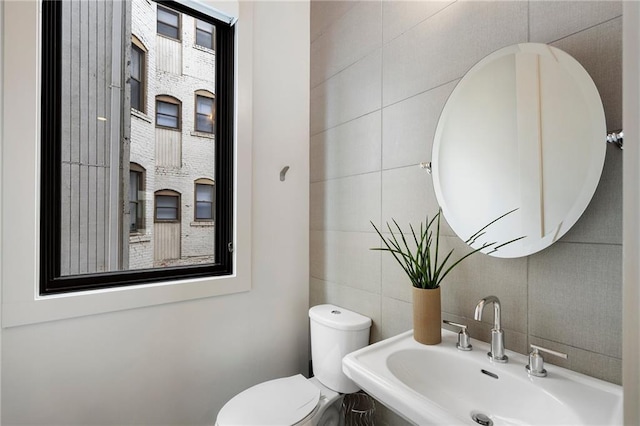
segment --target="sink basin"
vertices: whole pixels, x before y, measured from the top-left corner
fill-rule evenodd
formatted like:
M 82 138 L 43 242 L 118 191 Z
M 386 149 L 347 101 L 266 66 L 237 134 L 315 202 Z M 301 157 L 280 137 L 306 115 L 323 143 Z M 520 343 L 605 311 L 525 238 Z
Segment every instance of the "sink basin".
M 505 364 L 493 363 L 486 355 L 490 349 L 487 343 L 472 340 L 473 350 L 466 353 L 456 349 L 457 333 L 442 329 L 442 344 L 429 346 L 415 342 L 411 331 L 377 343 L 347 355 L 343 360 L 344 373 L 371 395 L 406 419 L 418 425 L 478 425 L 472 417 L 489 418 L 493 425 L 622 425 L 622 387 L 546 363 L 547 378 L 530 377 L 525 369 L 529 357 L 508 350 L 509 362 Z

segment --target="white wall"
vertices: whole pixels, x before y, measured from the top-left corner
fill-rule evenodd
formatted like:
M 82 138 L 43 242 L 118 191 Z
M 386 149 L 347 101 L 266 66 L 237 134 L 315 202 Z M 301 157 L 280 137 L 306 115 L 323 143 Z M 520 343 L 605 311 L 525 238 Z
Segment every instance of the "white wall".
M 0 94 L 4 92 L 4 86 L 3 88 L 4 81 L 2 61 L 3 61 L 4 53 L 3 43 L 0 41 Z M 0 101 L 0 129 L 4 128 L 4 112 L 3 108 L 4 102 Z M 0 384 L 2 380 L 2 370 L 1 366 L 2 362 L 2 333 L 0 330 Z M 2 157 L 2 149 L 0 148 L 0 186 L 1 188 L 3 183 L 2 178 L 2 171 L 1 166 L 3 158 Z M 0 3 L 0 22 L 4 22 L 4 3 Z M 0 385 L 0 424 L 1 424 L 2 414 L 2 388 Z M 0 290 L 0 319 L 2 316 L 2 293 Z M 0 224 L 2 224 L 2 201 L 0 196 Z M 0 146 L 2 148 L 3 135 L 0 130 Z M 2 226 L 0 225 L 0 242 L 3 239 Z M 2 256 L 2 244 L 0 244 L 0 259 Z M 0 285 L 1 287 L 1 280 Z
M 254 4 L 242 1 L 238 25 L 239 49 L 239 115 L 250 119 L 239 124 L 238 135 L 253 140 L 252 279 L 250 292 L 6 328 L 2 328 L 2 424 L 205 424 L 213 424 L 217 411 L 233 394 L 259 381 L 305 371 L 308 358 L 308 229 L 309 5 L 305 2 L 279 2 Z M 280 169 L 287 164 L 291 168 L 284 183 L 279 180 Z M 3 137 L 3 147 L 16 142 Z

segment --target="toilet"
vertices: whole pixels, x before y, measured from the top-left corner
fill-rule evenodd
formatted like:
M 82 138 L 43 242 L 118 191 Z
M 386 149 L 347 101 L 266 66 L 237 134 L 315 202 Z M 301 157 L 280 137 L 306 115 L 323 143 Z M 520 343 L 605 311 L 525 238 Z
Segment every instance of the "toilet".
M 368 345 L 371 319 L 357 313 L 329 304 L 313 306 L 309 311 L 312 358 L 315 377 L 308 379 L 299 374 L 294 376 L 276 379 L 258 384 L 236 395 L 224 405 L 218 414 L 216 421 L 216 426 L 286 426 L 334 426 L 339 424 L 341 394 L 358 392 L 359 387 L 342 373 L 342 358 L 347 354 Z

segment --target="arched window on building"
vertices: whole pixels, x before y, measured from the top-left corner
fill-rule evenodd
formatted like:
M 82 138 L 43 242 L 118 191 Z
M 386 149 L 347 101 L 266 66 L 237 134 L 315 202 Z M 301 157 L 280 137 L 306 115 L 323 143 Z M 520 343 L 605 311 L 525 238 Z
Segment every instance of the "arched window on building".
M 156 98 L 156 127 L 177 130 L 181 130 L 181 102 L 177 98 L 167 95 L 158 95 Z
M 180 194 L 178 192 L 171 190 L 164 189 L 155 192 L 155 201 L 154 218 L 155 222 L 179 222 L 181 217 Z
M 195 180 L 195 202 L 194 221 L 214 221 L 214 200 L 215 194 L 214 181 L 207 178 L 203 178 Z
M 206 90 L 199 90 L 195 92 L 195 131 L 214 134 L 215 112 L 215 98 L 214 94 Z
M 180 193 L 172 190 L 164 189 L 155 192 L 154 221 L 154 262 L 161 262 L 173 259 L 180 259 L 182 242 L 181 239 L 181 198 Z
M 131 52 L 131 60 L 130 71 L 131 77 L 130 81 L 131 91 L 131 108 L 135 109 L 146 114 L 146 97 L 147 75 L 147 50 L 142 42 L 134 35 L 132 35 Z
M 130 163 L 129 170 L 129 193 L 130 215 L 130 225 L 129 229 L 131 233 L 137 233 L 144 232 L 145 226 L 145 198 L 144 196 L 146 172 L 144 168 L 138 164 L 134 163 Z

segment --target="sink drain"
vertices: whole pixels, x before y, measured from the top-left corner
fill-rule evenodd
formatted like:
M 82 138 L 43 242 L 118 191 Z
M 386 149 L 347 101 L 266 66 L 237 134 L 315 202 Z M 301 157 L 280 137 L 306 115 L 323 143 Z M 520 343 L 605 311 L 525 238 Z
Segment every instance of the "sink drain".
M 493 426 L 493 422 L 489 417 L 482 413 L 472 413 L 471 418 L 477 423 L 484 426 Z

